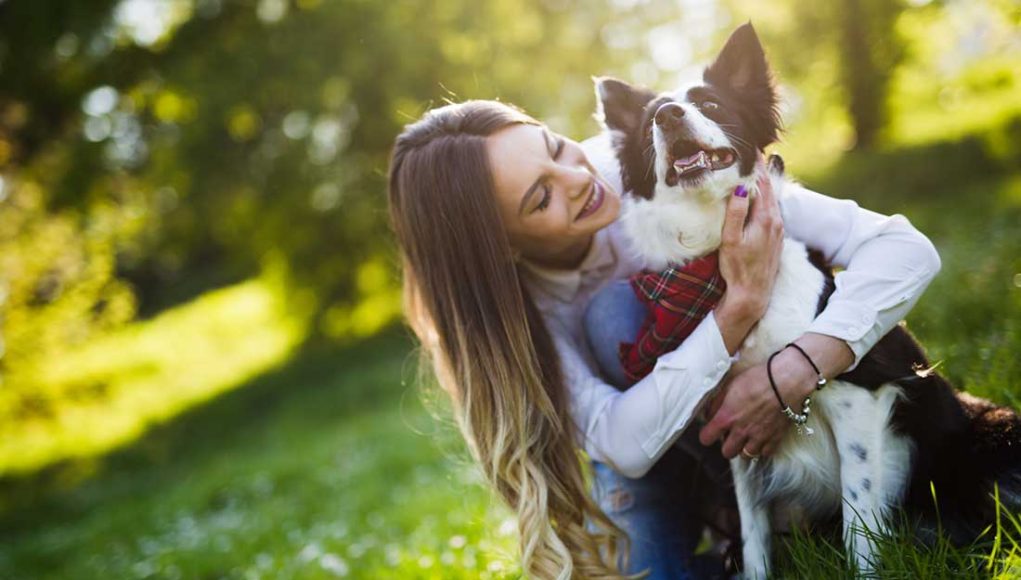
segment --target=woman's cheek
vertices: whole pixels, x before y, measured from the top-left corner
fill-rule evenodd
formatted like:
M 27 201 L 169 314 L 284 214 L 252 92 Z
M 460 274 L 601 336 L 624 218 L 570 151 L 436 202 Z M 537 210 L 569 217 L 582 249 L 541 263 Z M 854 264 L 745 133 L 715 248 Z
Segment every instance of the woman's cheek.
M 615 221 L 619 217 L 621 212 L 622 202 L 621 198 L 619 194 L 612 196 L 611 214 L 609 220 L 610 222 Z

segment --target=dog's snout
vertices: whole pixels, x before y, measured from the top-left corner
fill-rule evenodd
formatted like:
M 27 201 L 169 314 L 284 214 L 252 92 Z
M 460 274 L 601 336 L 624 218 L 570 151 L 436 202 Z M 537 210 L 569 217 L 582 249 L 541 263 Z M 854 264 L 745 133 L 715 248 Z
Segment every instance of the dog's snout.
M 660 106 L 657 110 L 654 117 L 656 124 L 663 128 L 675 128 L 681 123 L 685 113 L 683 107 L 677 103 L 673 102 L 669 102 Z

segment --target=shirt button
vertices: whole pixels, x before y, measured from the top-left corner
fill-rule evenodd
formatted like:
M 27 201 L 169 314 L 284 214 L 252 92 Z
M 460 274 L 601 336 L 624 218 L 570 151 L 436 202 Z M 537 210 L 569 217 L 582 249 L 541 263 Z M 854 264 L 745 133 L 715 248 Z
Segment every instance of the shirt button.
M 726 363 L 723 361 L 719 361 L 716 366 L 718 367 L 716 368 L 722 370 L 726 368 Z
M 861 321 L 865 323 L 869 323 L 870 321 L 870 316 L 866 314 L 863 314 L 861 318 Z
M 708 377 L 705 377 L 707 378 L 704 378 L 703 383 L 706 386 L 711 386 L 713 381 Z

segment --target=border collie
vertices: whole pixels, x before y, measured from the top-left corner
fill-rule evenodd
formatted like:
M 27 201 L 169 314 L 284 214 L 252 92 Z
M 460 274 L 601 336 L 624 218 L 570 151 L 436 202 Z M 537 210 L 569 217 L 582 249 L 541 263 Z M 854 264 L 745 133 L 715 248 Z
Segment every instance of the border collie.
M 901 325 L 880 341 L 854 371 L 840 376 L 816 393 L 808 426 L 815 434 L 801 437 L 791 428 L 773 457 L 754 460 L 737 457 L 731 463 L 741 522 L 743 564 L 746 576 L 764 578 L 770 567 L 771 517 L 775 511 L 807 523 L 831 518 L 841 512 L 847 555 L 862 573 L 876 569 L 872 546 L 862 531 L 883 532 L 899 507 L 927 540 L 940 529 L 957 542 L 970 542 L 994 519 L 994 483 L 1007 506 L 1018 506 L 1021 490 L 1021 421 L 1013 411 L 956 391 L 930 367 L 920 346 Z M 600 119 L 612 138 L 626 192 L 622 226 L 647 268 L 658 270 L 701 257 L 719 248 L 727 198 L 739 183 L 755 195 L 755 160 L 777 138 L 780 130 L 777 92 L 760 42 L 750 23 L 737 28 L 698 84 L 661 94 L 611 78 L 596 79 Z M 768 310 L 743 344 L 732 374 L 765 362 L 768 356 L 804 333 L 832 291 L 832 271 L 813 263 L 803 243 L 787 238 Z M 790 180 L 783 175 L 782 162 L 774 156 L 769 169 L 772 186 L 781 205 Z

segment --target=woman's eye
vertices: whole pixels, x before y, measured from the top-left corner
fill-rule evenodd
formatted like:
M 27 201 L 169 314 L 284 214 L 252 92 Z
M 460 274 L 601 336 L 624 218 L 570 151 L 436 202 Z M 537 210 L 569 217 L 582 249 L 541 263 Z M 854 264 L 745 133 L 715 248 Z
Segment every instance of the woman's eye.
M 562 137 L 557 140 L 557 144 L 555 152 L 553 154 L 553 159 L 557 159 L 560 155 L 565 147 L 566 140 Z
M 708 111 L 714 111 L 719 109 L 719 105 L 716 102 L 707 100 L 702 103 L 702 109 Z
M 548 184 L 543 186 L 543 197 L 539 203 L 533 211 L 543 211 L 549 206 L 551 199 L 551 189 Z

